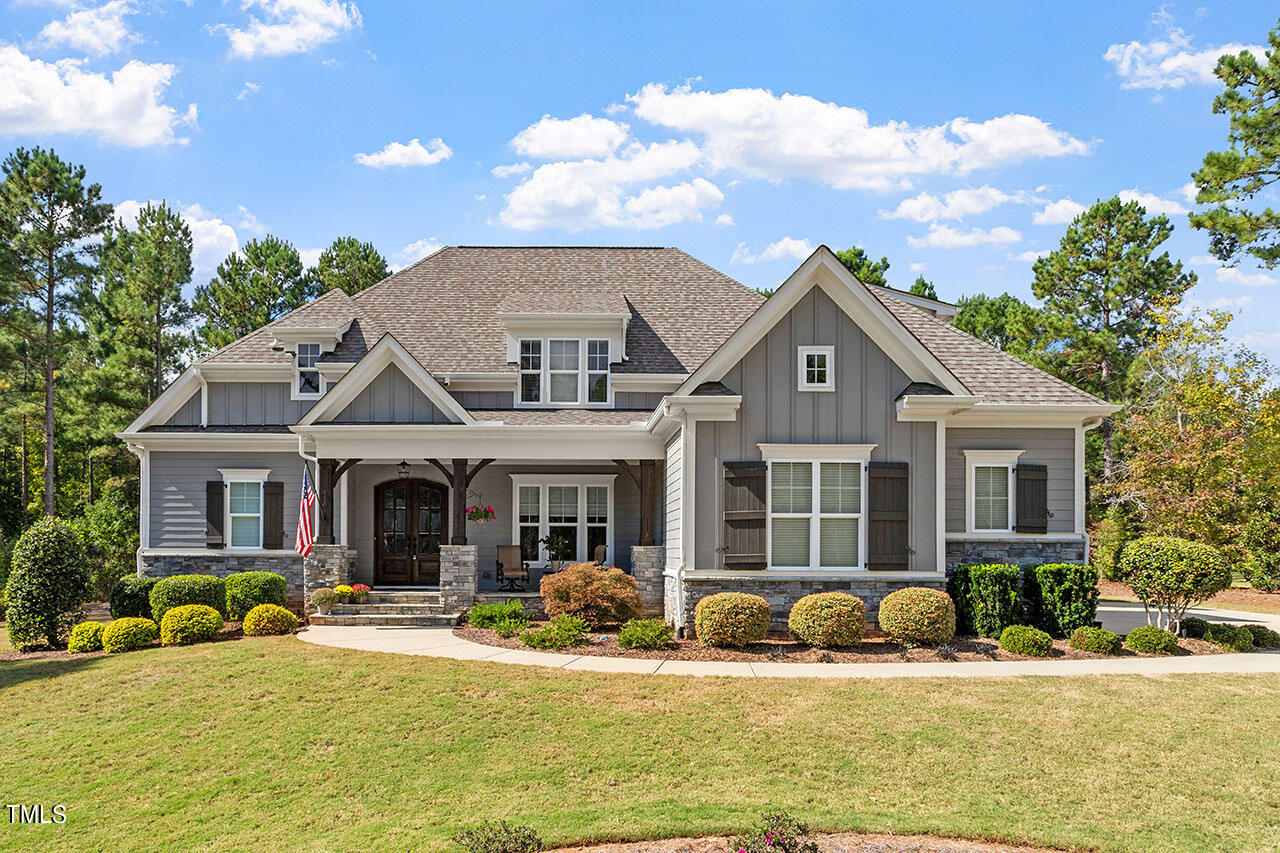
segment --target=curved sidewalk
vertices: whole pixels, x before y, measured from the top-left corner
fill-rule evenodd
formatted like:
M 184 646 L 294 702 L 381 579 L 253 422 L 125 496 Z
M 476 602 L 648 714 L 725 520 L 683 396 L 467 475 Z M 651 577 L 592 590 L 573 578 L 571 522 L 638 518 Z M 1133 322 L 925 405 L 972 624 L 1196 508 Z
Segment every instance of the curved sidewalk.
M 1280 673 L 1280 651 L 1176 657 L 1124 658 L 1046 661 L 1042 660 L 974 662 L 882 663 L 847 664 L 689 661 L 562 654 L 508 649 L 475 643 L 454 636 L 450 628 L 391 628 L 371 626 L 316 626 L 299 633 L 299 639 L 314 644 L 369 651 L 540 666 L 569 670 L 620 673 L 709 676 L 857 678 L 1062 676 L 1126 674 L 1161 675 L 1188 673 Z M 1104 624 L 1120 626 L 1120 622 L 1145 621 L 1140 604 L 1135 608 L 1119 602 L 1102 602 L 1098 610 Z M 1277 626 L 1280 617 L 1240 612 L 1197 608 L 1196 615 L 1219 621 L 1254 622 Z

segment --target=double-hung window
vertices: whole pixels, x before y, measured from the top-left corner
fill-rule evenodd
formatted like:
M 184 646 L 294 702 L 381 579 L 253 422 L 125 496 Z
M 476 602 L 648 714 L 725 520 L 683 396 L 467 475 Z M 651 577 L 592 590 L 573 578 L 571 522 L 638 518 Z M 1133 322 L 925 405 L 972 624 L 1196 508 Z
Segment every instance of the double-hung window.
M 549 392 L 549 402 L 561 404 L 577 404 L 580 399 L 579 393 L 580 377 L 580 340 L 552 339 L 548 341 Z
M 554 405 L 567 406 L 607 404 L 610 399 L 610 341 L 605 339 L 541 338 L 525 338 L 519 340 L 519 402 L 525 405 Z
M 538 339 L 522 339 L 520 343 L 519 363 L 520 371 L 520 400 L 524 403 L 542 403 L 542 374 L 543 370 L 542 355 L 542 341 Z
M 220 469 L 226 489 L 226 517 L 227 543 L 230 548 L 258 549 L 262 547 L 263 519 L 263 485 L 269 474 L 269 470 L 249 469 Z
M 592 403 L 607 403 L 609 399 L 609 368 L 610 364 L 609 343 L 608 339 L 593 339 L 587 341 L 587 402 Z
M 518 526 L 517 537 L 521 550 L 522 560 L 535 562 L 540 559 L 540 546 L 539 541 L 542 535 L 541 488 L 536 485 L 519 485 L 517 489 L 517 522 Z
M 965 450 L 967 491 L 967 519 L 969 532 L 1012 532 L 1014 525 L 1014 470 L 1022 451 L 1004 450 Z
M 297 348 L 296 359 L 296 374 L 295 391 L 297 397 L 317 397 L 322 393 L 323 387 L 322 378 L 316 364 L 321 354 L 321 345 L 314 343 L 300 343 Z
M 556 539 L 564 550 L 557 558 L 573 561 L 588 561 L 593 559 L 597 546 L 603 545 L 606 550 L 606 561 L 612 558 L 613 483 L 616 475 L 607 474 L 550 475 L 529 474 L 512 475 L 514 504 L 517 508 L 513 533 L 522 547 L 522 558 L 535 564 L 551 558 L 542 540 L 550 538 Z
M 864 481 L 865 465 L 860 461 L 800 461 L 770 461 L 769 466 L 769 511 L 770 567 L 779 569 L 856 570 L 862 566 Z

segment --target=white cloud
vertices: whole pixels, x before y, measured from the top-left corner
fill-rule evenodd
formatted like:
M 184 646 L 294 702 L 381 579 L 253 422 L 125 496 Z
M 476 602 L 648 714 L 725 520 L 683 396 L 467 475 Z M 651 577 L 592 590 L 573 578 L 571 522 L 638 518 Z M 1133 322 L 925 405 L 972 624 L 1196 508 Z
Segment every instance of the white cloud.
M 765 89 L 734 89 L 721 92 L 695 91 L 689 86 L 673 88 L 650 83 L 628 98 L 638 118 L 658 125 L 700 135 L 707 162 L 712 169 L 730 169 L 760 179 L 812 178 L 837 188 L 887 189 L 908 186 L 913 175 L 958 173 L 1037 158 L 1088 153 L 1088 145 L 1032 116 L 1012 114 L 977 123 L 961 117 L 936 126 L 916 127 L 897 120 L 874 126 L 865 111 L 790 93 L 778 96 Z
M 1209 255 L 1192 256 L 1187 262 L 1190 265 L 1218 267 L 1222 264 L 1216 257 Z
M 1052 250 L 1030 250 L 1015 254 L 1011 253 L 1007 254 L 1007 260 L 1025 263 L 1034 263 L 1037 259 L 1047 256 Z
M 252 82 L 246 81 L 243 87 L 236 97 L 237 100 L 244 100 L 248 97 L 259 92 L 261 88 L 260 84 Z
M 1247 333 L 1240 338 L 1240 343 L 1249 348 L 1254 349 L 1280 349 L 1280 331 L 1275 332 L 1251 332 Z
M 909 270 L 915 272 L 924 272 L 927 268 L 927 264 L 922 262 L 910 262 L 909 265 Z
M 239 250 L 239 240 L 233 227 L 198 204 L 192 204 L 187 206 L 173 205 L 192 232 L 192 248 L 193 282 L 198 285 L 206 283 L 213 275 L 218 265 L 229 255 Z M 145 203 L 134 200 L 127 200 L 115 204 L 115 215 L 131 227 L 135 225 L 138 214 Z M 160 204 L 153 199 L 152 204 Z
M 731 226 L 735 225 L 735 221 L 731 214 L 723 213 L 716 217 L 715 222 L 716 225 L 727 226 Z
M 751 253 L 746 243 L 739 243 L 732 255 L 731 264 L 752 264 L 786 259 L 803 260 L 809 257 L 815 249 L 809 240 L 791 237 L 784 237 L 779 240 L 770 244 L 758 253 Z
M 1253 297 L 1249 293 L 1234 297 L 1218 297 L 1207 301 L 1192 297 L 1185 299 L 1180 307 L 1184 312 L 1189 313 L 1196 311 L 1213 310 L 1220 310 L 1237 311 L 1252 303 Z
M 1015 243 L 1021 240 L 1021 233 L 1006 226 L 1000 226 L 990 229 L 973 228 L 967 231 L 960 231 L 945 225 L 933 224 L 930 228 L 928 234 L 923 237 L 907 236 L 907 243 L 915 248 L 958 248 L 989 244 L 997 245 Z
M 49 22 L 37 35 L 37 42 L 44 47 L 67 47 L 96 57 L 100 57 L 119 52 L 125 47 L 141 40 L 139 36 L 130 30 L 124 19 L 137 11 L 135 5 L 127 0 L 111 0 L 99 7 L 71 10 L 65 18 Z
M 324 250 L 323 248 L 303 248 L 298 250 L 299 257 L 303 265 L 308 268 L 313 267 L 317 264 L 320 256 Z
M 443 244 L 434 238 L 424 238 L 407 245 L 393 256 L 401 263 L 392 265 L 392 270 L 397 271 L 443 248 Z
M 431 165 L 449 159 L 453 152 L 440 138 L 430 139 L 424 147 L 417 137 L 406 144 L 393 141 L 387 144 L 382 150 L 372 154 L 358 153 L 353 157 L 357 164 L 375 168 L 418 166 Z
M 1127 203 L 1135 201 L 1142 205 L 1150 215 L 1164 214 L 1169 215 L 1183 215 L 1189 212 L 1187 208 L 1177 201 L 1163 198 L 1154 194 L 1141 192 L 1135 188 L 1120 191 L 1117 195 L 1122 202 Z
M 542 159 L 573 159 L 606 157 L 614 153 L 628 137 L 628 125 L 583 114 L 571 119 L 564 120 L 545 115 L 537 122 L 521 131 L 510 141 L 514 149 L 521 156 Z
M 1187 204 L 1191 205 L 1196 203 L 1196 198 L 1198 194 L 1198 186 L 1193 182 L 1189 182 L 1180 189 L 1180 192 Z
M 701 176 L 669 186 L 650 186 L 637 192 L 634 188 L 686 171 L 701 160 L 701 154 L 694 143 L 670 141 L 643 146 L 635 142 L 615 156 L 597 160 L 564 161 L 542 165 L 504 197 L 507 203 L 497 219 L 503 224 L 523 231 L 552 227 L 574 231 L 599 227 L 655 228 L 684 221 L 701 221 L 703 211 L 716 208 L 724 199 L 720 189 Z
M 1086 210 L 1085 206 L 1075 202 L 1067 197 L 1057 201 L 1048 203 L 1042 211 L 1033 214 L 1032 219 L 1034 225 L 1055 225 L 1069 223 L 1078 215 Z
M 188 142 L 174 135 L 177 127 L 195 124 L 198 107 L 193 103 L 182 113 L 162 102 L 166 90 L 177 70 L 172 64 L 147 64 L 134 59 L 109 75 L 84 71 L 81 60 L 65 59 L 49 63 L 29 57 L 16 47 L 0 47 L 0 103 L 0 134 L 45 135 L 59 133 L 88 133 L 114 144 L 137 147 Z
M 1247 273 L 1234 267 L 1219 267 L 1215 272 L 1215 277 L 1220 283 L 1235 284 L 1253 287 L 1259 287 L 1272 286 L 1276 284 L 1276 279 L 1264 273 Z
M 238 224 L 240 229 L 258 235 L 264 235 L 268 228 L 250 211 L 243 205 L 237 205 L 237 213 L 240 220 Z
M 532 170 L 532 165 L 526 162 L 514 163 L 516 164 L 499 165 L 492 168 L 491 172 L 495 177 L 502 178 L 510 177 L 516 175 L 526 173 Z
M 1159 90 L 1166 88 L 1179 89 L 1186 85 L 1221 85 L 1213 73 L 1220 56 L 1248 50 L 1263 59 L 1264 46 L 1234 43 L 1198 48 L 1192 46 L 1190 37 L 1181 29 L 1170 26 L 1164 37 L 1145 42 L 1132 41 L 1126 44 L 1112 44 L 1102 57 L 1113 65 L 1124 89 L 1146 88 Z
M 881 219 L 907 219 L 921 223 L 931 222 L 943 219 L 959 220 L 965 216 L 982 213 L 1009 202 L 1022 201 L 1023 195 L 1011 195 L 993 187 L 985 186 L 975 189 L 961 189 L 948 192 L 941 198 L 925 191 L 911 198 L 905 199 L 892 211 L 881 210 L 878 214 Z
M 280 56 L 308 52 L 362 26 L 362 15 L 355 3 L 344 3 L 337 0 L 244 0 L 241 5 L 242 10 L 259 9 L 263 17 L 251 16 L 245 29 L 222 25 L 214 29 L 227 35 L 231 56 L 248 59 L 264 56 Z

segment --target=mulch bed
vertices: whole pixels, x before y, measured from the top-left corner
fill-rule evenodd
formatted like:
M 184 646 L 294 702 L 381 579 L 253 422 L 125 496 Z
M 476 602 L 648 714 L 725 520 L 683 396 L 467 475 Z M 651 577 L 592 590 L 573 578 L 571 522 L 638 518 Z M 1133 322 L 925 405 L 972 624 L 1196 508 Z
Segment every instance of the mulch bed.
M 809 836 L 823 853 L 1056 853 L 1052 848 L 1034 847 L 916 835 L 839 833 Z M 726 836 L 688 838 L 556 848 L 552 853 L 725 853 L 728 849 Z
M 959 637 L 940 647 L 906 648 L 871 630 L 869 637 L 856 647 L 826 650 L 813 648 L 797 642 L 789 636 L 769 638 L 740 650 L 707 647 L 694 640 L 675 639 L 671 648 L 662 650 L 624 649 L 618 646 L 616 627 L 591 632 L 588 645 L 566 649 L 556 653 L 596 656 L 697 661 L 818 663 L 871 663 L 1040 660 L 1000 650 L 995 639 Z M 502 638 L 490 629 L 461 626 L 454 629 L 455 636 L 481 644 L 536 652 L 516 638 Z M 1092 659 L 1112 657 L 1068 648 L 1066 640 L 1055 640 L 1051 659 Z M 1202 640 L 1179 639 L 1179 655 L 1224 653 L 1224 649 Z M 1156 657 L 1124 649 L 1118 657 Z M 533 628 L 545 623 L 534 622 Z

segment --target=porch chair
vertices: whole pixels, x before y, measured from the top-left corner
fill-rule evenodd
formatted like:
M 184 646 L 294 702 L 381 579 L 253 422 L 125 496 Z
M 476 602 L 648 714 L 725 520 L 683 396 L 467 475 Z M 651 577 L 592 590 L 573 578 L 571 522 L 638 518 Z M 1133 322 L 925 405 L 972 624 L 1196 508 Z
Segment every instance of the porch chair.
M 603 565 L 605 562 L 607 549 L 605 545 L 601 544 L 594 547 L 593 560 L 596 565 Z
M 517 545 L 497 546 L 497 578 L 500 583 L 499 590 L 507 592 L 522 592 L 526 589 L 516 582 L 529 582 L 530 578 L 528 563 L 522 558 L 521 547 Z

